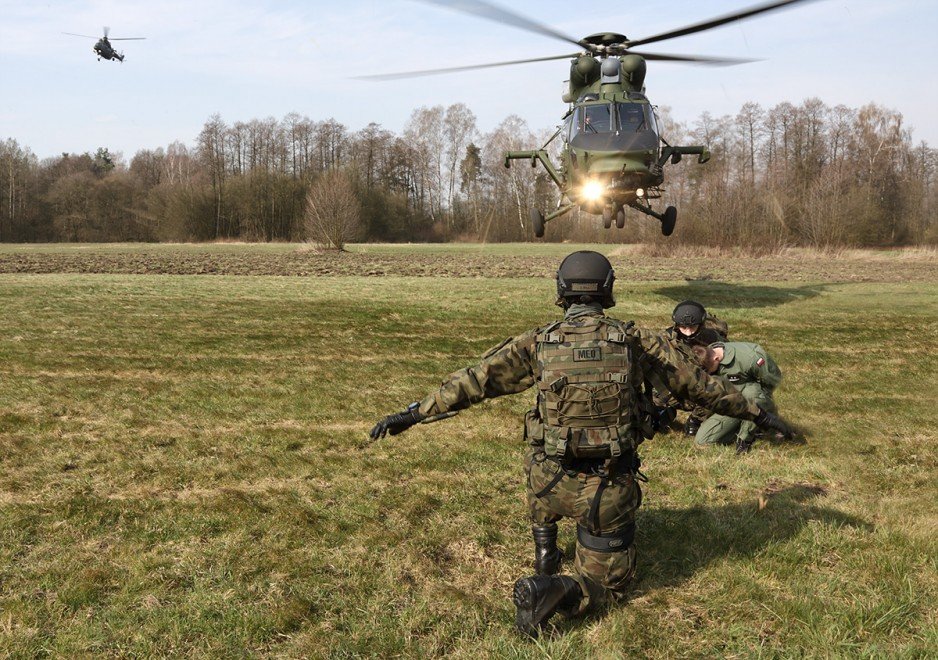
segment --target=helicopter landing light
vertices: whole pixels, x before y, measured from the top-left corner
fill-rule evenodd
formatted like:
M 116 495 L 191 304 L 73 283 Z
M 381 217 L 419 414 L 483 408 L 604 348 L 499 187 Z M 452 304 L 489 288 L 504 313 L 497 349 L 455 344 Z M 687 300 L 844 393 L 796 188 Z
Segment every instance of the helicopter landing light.
M 640 198 L 644 197 L 645 193 L 644 189 L 640 188 L 637 188 L 635 192 L 636 196 Z
M 604 187 L 599 181 L 592 180 L 584 184 L 582 191 L 583 197 L 588 201 L 598 201 L 603 197 L 604 191 Z

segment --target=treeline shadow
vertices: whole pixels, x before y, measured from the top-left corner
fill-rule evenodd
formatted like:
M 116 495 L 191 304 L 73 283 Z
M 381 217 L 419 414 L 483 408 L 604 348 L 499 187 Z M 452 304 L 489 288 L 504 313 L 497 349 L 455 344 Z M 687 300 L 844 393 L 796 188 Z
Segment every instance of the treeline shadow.
M 677 302 L 690 299 L 700 302 L 709 310 L 751 308 L 776 306 L 812 298 L 821 294 L 831 284 L 814 284 L 795 287 L 776 287 L 761 285 L 738 284 L 714 280 L 689 280 L 683 285 L 661 287 L 652 292 L 669 298 Z

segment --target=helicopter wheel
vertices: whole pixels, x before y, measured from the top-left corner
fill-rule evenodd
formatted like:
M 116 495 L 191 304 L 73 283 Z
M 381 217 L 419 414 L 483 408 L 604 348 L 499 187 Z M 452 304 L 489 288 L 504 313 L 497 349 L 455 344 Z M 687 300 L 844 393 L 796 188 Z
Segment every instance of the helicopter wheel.
M 545 230 L 544 216 L 537 208 L 532 208 L 530 212 L 530 218 L 534 233 L 536 238 L 541 238 L 544 236 Z
M 661 231 L 664 236 L 670 236 L 673 232 L 675 227 L 677 216 L 677 209 L 673 206 L 668 206 L 663 214 L 662 219 Z
M 613 216 L 613 210 L 611 206 L 606 206 L 603 210 L 603 225 L 605 229 L 609 229 L 611 227 Z
M 624 228 L 625 224 L 625 214 L 624 209 L 620 208 L 616 215 L 615 223 L 617 228 L 620 229 Z

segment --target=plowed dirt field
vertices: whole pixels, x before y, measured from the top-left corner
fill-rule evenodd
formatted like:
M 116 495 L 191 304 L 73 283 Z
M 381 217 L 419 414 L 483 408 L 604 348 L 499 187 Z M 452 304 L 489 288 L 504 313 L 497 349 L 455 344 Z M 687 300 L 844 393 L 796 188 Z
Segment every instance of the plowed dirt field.
M 355 246 L 348 252 L 317 251 L 301 246 L 160 245 L 156 246 L 46 246 L 42 248 L 7 246 L 0 250 L 0 273 L 75 273 L 211 275 L 482 277 L 552 277 L 565 246 L 558 246 L 548 254 L 535 254 L 521 245 L 515 255 L 505 246 L 461 250 L 441 246 L 437 252 L 431 247 L 389 246 L 382 248 Z M 833 257 L 818 254 L 778 255 L 759 257 L 688 257 L 644 256 L 629 247 L 592 246 L 609 255 L 620 280 L 720 280 L 862 282 L 938 282 L 938 259 L 928 253 L 884 257 L 872 252 Z M 569 246 L 570 251 L 583 246 Z

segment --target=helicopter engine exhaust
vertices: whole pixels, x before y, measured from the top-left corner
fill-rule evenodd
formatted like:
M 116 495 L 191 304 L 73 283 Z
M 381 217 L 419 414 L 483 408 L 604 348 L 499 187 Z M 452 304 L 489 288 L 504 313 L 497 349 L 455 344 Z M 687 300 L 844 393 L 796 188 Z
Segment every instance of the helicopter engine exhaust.
M 637 55 L 629 54 L 622 58 L 621 63 L 622 69 L 632 86 L 637 89 L 643 89 L 647 66 L 645 59 Z

